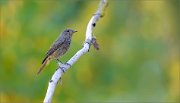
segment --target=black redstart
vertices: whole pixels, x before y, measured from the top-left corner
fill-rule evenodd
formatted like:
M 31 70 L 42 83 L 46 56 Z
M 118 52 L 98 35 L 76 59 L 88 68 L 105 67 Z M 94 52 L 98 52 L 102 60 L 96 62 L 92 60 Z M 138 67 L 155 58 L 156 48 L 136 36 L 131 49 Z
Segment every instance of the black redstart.
M 59 61 L 58 58 L 62 56 L 66 53 L 69 48 L 71 43 L 72 35 L 76 32 L 78 31 L 76 31 L 71 29 L 68 29 L 64 30 L 54 43 L 52 45 L 48 51 L 43 61 L 42 60 L 42 64 L 37 74 L 39 74 L 43 69 L 51 60 L 55 59 Z

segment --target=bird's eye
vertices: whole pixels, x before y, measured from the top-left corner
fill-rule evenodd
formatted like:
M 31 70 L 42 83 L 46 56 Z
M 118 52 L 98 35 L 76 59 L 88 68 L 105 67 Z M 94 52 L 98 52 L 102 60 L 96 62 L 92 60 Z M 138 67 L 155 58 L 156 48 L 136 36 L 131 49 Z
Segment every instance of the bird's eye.
M 69 32 L 69 30 L 66 31 Z

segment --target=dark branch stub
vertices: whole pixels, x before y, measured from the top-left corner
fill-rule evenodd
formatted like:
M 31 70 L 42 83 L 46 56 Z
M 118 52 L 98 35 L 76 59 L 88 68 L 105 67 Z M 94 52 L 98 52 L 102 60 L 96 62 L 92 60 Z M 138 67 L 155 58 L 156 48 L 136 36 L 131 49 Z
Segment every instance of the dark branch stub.
M 96 25 L 96 23 L 91 24 L 93 25 L 94 28 Z
M 49 81 L 50 83 L 54 81 L 52 80 Z

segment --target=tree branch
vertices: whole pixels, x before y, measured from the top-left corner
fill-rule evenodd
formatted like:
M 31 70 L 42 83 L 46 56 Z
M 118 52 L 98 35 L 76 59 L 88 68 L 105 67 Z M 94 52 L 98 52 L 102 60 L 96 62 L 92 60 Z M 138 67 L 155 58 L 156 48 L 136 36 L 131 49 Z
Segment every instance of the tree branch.
M 53 75 L 50 81 L 49 82 L 48 88 L 46 94 L 45 98 L 44 99 L 44 103 L 51 103 L 54 92 L 56 85 L 64 72 L 72 66 L 82 55 L 89 51 L 91 45 L 92 43 L 94 47 L 98 50 L 99 48 L 95 38 L 93 36 L 92 32 L 94 28 L 95 27 L 97 22 L 99 19 L 99 18 L 103 16 L 103 11 L 104 9 L 107 5 L 107 1 L 105 0 L 101 0 L 99 6 L 98 10 L 96 12 L 92 17 L 89 22 L 87 26 L 85 42 L 84 43 L 83 48 L 78 51 L 67 63 L 63 64 L 59 63 L 59 67 L 58 68 Z

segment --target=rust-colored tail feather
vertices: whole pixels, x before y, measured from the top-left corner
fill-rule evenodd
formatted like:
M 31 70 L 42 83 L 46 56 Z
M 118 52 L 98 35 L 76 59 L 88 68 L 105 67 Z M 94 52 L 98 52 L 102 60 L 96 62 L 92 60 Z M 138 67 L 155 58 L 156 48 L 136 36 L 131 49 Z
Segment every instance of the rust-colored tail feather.
M 41 74 L 40 73 L 48 63 L 49 62 L 49 58 L 45 58 L 43 61 L 41 66 L 38 72 L 37 73 L 37 74 Z

